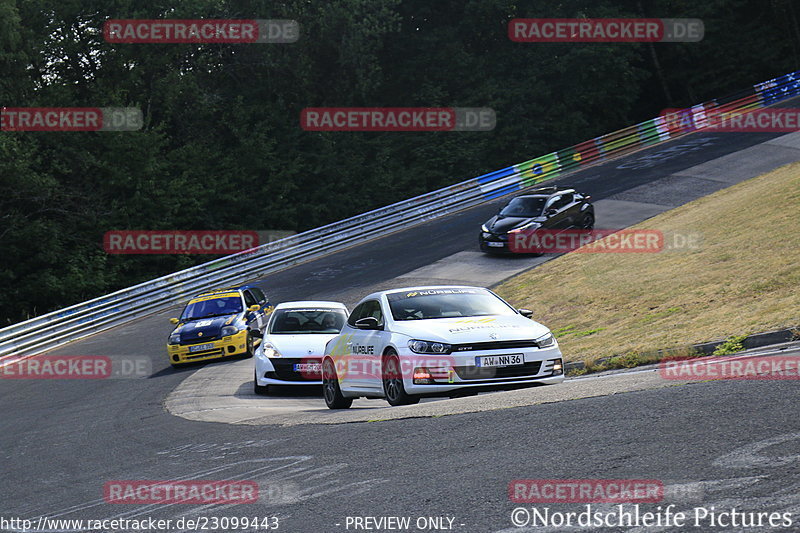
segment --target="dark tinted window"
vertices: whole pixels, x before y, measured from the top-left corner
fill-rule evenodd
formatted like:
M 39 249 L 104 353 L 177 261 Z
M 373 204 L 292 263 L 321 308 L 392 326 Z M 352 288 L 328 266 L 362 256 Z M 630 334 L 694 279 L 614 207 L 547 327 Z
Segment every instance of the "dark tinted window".
M 265 302 L 266 298 L 266 297 L 262 291 L 258 288 L 254 287 L 250 289 L 250 290 L 253 295 L 259 304 Z
M 327 308 L 309 308 L 307 309 L 280 309 L 274 312 L 269 330 L 269 334 L 335 334 L 339 333 L 344 324 L 346 317 L 344 310 Z
M 216 298 L 194 302 L 187 305 L 181 317 L 182 321 L 218 316 L 227 315 L 242 312 L 241 298 L 237 297 L 224 297 L 222 298 Z
M 448 289 L 433 289 L 403 293 L 392 293 L 388 295 L 389 303 L 393 318 L 397 321 L 498 315 L 512 315 L 516 314 L 515 310 L 489 291 L 482 289 Z
M 523 217 L 528 218 L 540 216 L 547 199 L 546 197 L 519 197 L 513 199 L 501 210 L 500 215 L 504 216 Z
M 378 320 L 379 324 L 383 324 L 383 319 L 380 304 L 377 300 L 369 300 L 357 306 L 351 314 L 348 320 L 348 324 L 354 327 L 356 321 L 363 318 L 372 316 Z
M 355 308 L 351 313 L 347 322 L 350 326 L 354 326 L 356 321 L 362 317 L 365 309 L 366 302 L 365 302 L 355 307 Z
M 258 303 L 251 293 L 250 290 L 246 290 L 245 292 L 244 290 L 244 297 L 246 306 L 249 307 Z
M 366 302 L 365 311 L 365 317 L 371 317 L 376 318 L 379 324 L 383 324 L 383 318 L 381 309 L 380 304 L 377 300 L 373 300 Z
M 557 208 L 561 209 L 559 208 L 565 207 L 573 203 L 573 194 L 571 193 L 567 193 L 563 195 L 558 203 L 559 204 Z
M 557 209 L 559 210 L 567 206 L 573 202 L 573 193 L 566 193 L 559 196 L 555 197 L 547 209 Z

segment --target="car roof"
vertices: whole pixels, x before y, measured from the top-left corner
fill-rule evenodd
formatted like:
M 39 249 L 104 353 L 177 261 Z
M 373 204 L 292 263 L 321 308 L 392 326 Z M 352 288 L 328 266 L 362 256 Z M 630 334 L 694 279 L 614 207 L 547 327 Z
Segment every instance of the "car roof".
M 254 288 L 261 290 L 257 285 L 253 284 L 247 284 L 245 285 L 240 286 L 236 289 L 240 290 L 244 290 Z
M 205 296 L 214 294 L 218 293 L 235 292 L 241 292 L 241 291 L 253 288 L 260 288 L 255 285 L 251 284 L 244 285 L 231 287 L 222 287 L 209 289 L 201 292 L 196 295 L 199 296 Z
M 537 198 L 548 197 L 553 196 L 557 194 L 570 193 L 576 193 L 577 191 L 572 188 L 559 188 L 554 186 L 552 187 L 548 187 L 535 189 L 528 192 L 528 193 L 516 196 L 513 198 Z
M 198 295 L 209 295 L 217 293 L 234 292 L 241 290 L 241 287 L 230 287 L 226 288 L 217 288 L 211 289 L 198 293 Z
M 297 301 L 285 302 L 278 304 L 274 307 L 275 310 L 282 309 L 317 307 L 321 307 L 340 308 L 346 310 L 348 309 L 342 302 L 326 301 L 310 301 Z
M 389 289 L 375 292 L 364 297 L 359 302 L 369 299 L 373 299 L 380 298 L 380 296 L 387 294 L 401 292 L 420 291 L 436 289 L 481 289 L 486 290 L 486 287 L 457 285 L 437 285 L 433 286 L 418 286 Z

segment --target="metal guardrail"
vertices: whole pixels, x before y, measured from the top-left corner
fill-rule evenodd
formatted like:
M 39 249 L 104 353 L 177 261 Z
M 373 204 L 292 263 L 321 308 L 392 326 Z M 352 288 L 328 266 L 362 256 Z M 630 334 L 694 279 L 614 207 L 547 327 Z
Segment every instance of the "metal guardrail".
M 542 182 L 584 167 L 600 164 L 643 148 L 659 144 L 692 133 L 675 127 L 661 116 L 633 126 L 543 156 L 353 217 L 288 237 L 275 242 L 206 263 L 0 329 L 0 358 L 36 354 L 170 307 L 203 290 L 217 286 L 238 284 L 413 226 L 430 219 L 450 214 L 533 186 Z M 717 100 L 694 106 L 689 111 L 697 124 L 702 124 L 705 112 L 712 108 L 718 111 L 746 111 L 771 105 L 800 94 L 800 70 L 756 85 L 751 89 L 723 100 Z

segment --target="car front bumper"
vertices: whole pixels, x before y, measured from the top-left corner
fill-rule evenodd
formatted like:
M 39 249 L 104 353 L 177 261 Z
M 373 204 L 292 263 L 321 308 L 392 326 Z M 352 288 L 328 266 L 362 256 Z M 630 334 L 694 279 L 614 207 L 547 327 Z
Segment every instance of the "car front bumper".
M 481 232 L 479 235 L 479 242 L 481 251 L 489 253 L 510 253 L 511 251 L 509 247 L 507 234 L 498 235 L 489 233 Z
M 425 355 L 406 353 L 406 363 L 403 375 L 403 381 L 407 394 L 432 395 L 467 389 L 491 390 L 538 384 L 556 384 L 564 381 L 563 360 L 559 347 L 555 346 L 541 349 L 530 348 L 478 351 L 440 356 L 430 356 L 430 363 L 426 363 Z M 524 364 L 518 365 L 480 367 L 476 365 L 479 357 L 505 355 L 522 355 Z M 561 370 L 553 370 L 557 363 L 561 364 Z M 418 379 L 426 373 L 431 379 Z M 418 374 L 418 369 L 424 372 Z
M 255 363 L 257 384 L 261 386 L 270 385 L 322 385 L 321 372 L 314 372 L 310 367 L 302 367 L 299 371 L 297 365 L 318 365 L 321 371 L 322 357 L 310 357 L 296 358 L 288 357 L 266 358 L 259 350 Z
M 247 330 L 243 330 L 234 335 L 225 337 L 214 341 L 181 345 L 167 345 L 168 355 L 171 365 L 212 360 L 232 356 L 244 354 L 247 350 Z M 193 347 L 205 347 L 201 351 Z

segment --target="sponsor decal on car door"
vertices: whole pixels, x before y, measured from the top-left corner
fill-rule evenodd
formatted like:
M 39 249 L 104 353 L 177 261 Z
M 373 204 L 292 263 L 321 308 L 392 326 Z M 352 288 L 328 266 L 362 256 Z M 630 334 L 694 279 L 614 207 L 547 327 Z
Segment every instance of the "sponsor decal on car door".
M 382 339 L 384 332 L 372 330 L 355 330 L 350 340 L 349 353 L 347 360 L 347 386 L 363 390 L 376 391 L 381 390 L 382 385 L 381 378 L 381 356 L 383 344 Z

